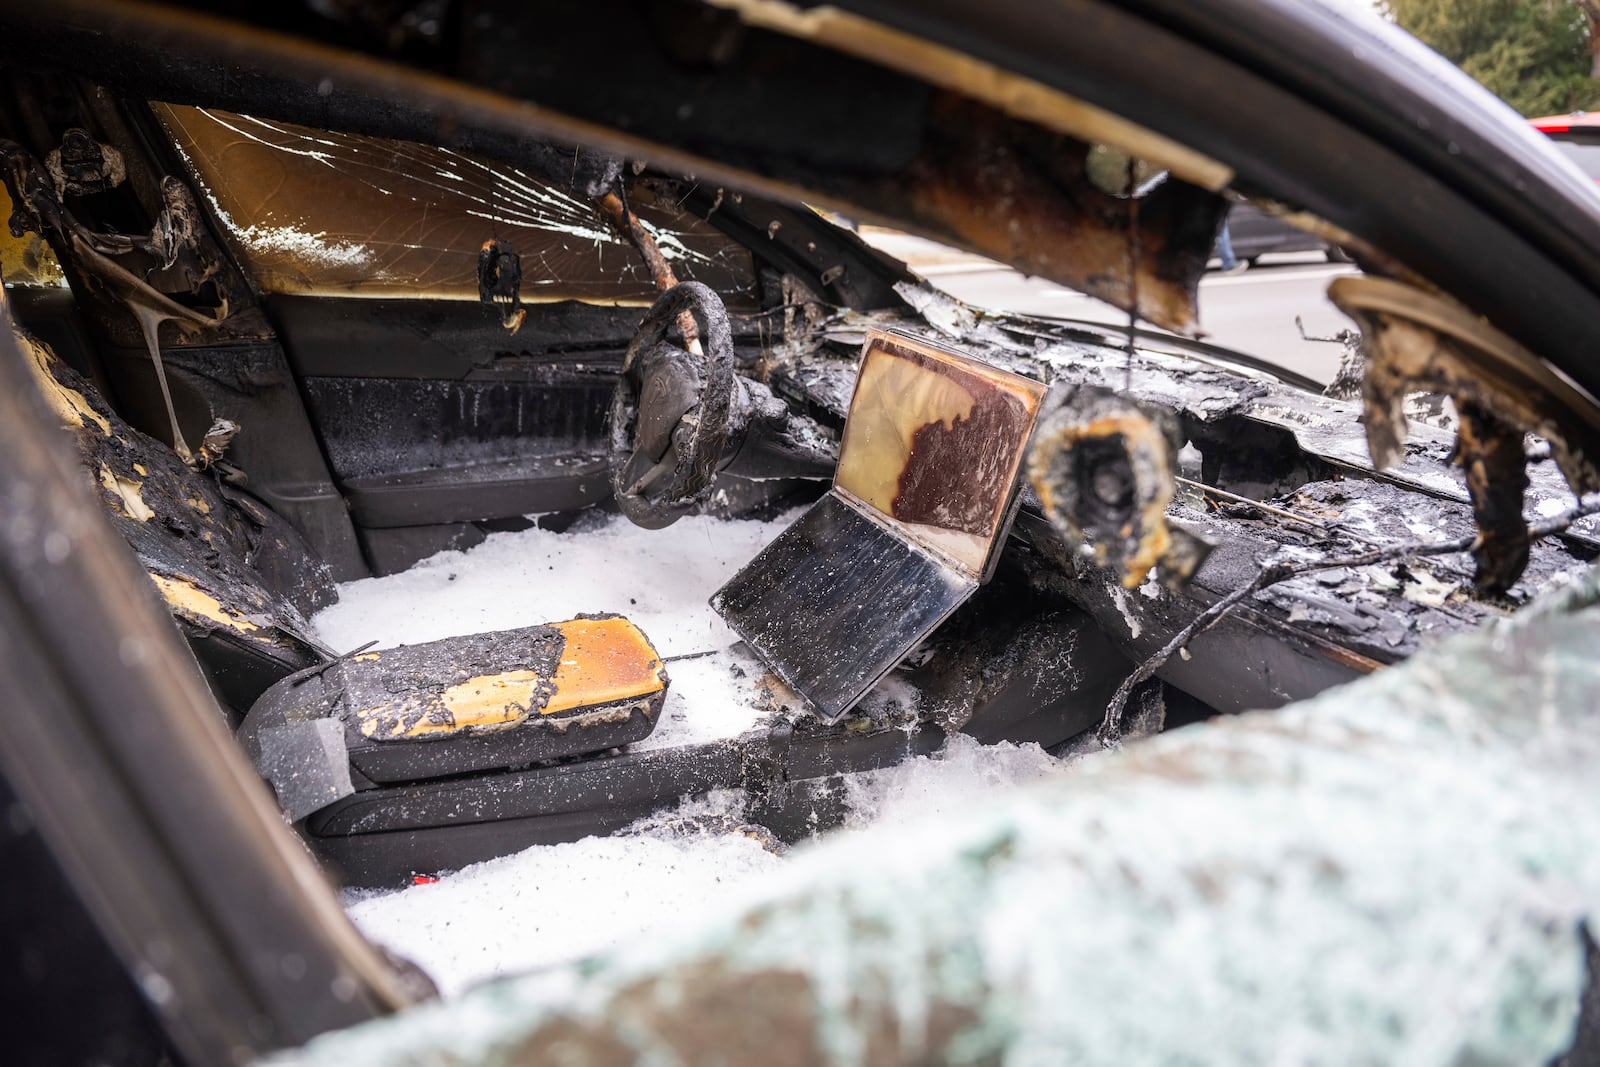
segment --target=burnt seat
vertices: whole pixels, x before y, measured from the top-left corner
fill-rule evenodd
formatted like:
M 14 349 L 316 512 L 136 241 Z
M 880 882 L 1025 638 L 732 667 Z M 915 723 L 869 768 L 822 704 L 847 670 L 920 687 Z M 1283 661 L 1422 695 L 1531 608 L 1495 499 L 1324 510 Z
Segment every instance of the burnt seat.
M 225 483 L 216 474 L 189 469 L 170 448 L 125 423 L 89 380 L 56 357 L 47 345 L 19 327 L 12 326 L 19 346 L 27 357 L 44 396 L 74 440 L 88 478 L 98 487 L 107 515 L 132 548 L 182 630 L 214 692 L 235 723 L 262 692 L 279 679 L 325 659 L 309 636 L 308 615 L 338 598 L 330 573 L 286 521 L 239 488 Z
M 643 739 L 655 729 L 669 681 L 661 659 L 646 636 L 630 621 L 618 615 L 588 615 L 561 622 L 368 652 L 281 681 L 266 692 L 246 716 L 238 737 L 295 822 L 357 791 L 377 800 L 385 787 L 448 776 L 478 774 L 595 753 Z
M 490 772 L 605 751 L 647 737 L 658 719 L 669 679 L 648 638 L 630 620 L 614 615 L 583 616 L 563 622 L 339 657 L 315 644 L 306 617 L 338 596 L 329 572 L 287 522 L 237 487 L 183 464 L 170 448 L 123 422 L 90 381 L 54 356 L 48 346 L 18 328 L 17 338 L 49 403 L 77 445 L 86 475 L 98 486 L 106 513 L 133 550 L 183 633 L 242 741 L 295 820 L 359 791 L 434 778 Z

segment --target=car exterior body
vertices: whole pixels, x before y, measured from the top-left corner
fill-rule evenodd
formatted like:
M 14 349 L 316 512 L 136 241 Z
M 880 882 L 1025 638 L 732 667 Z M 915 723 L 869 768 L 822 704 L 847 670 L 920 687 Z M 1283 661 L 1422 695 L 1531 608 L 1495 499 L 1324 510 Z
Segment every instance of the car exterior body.
M 10 933 L 35 955 L 62 947 L 72 915 L 96 936 L 60 950 L 85 963 L 26 984 L 40 1056 L 60 1040 L 77 973 L 107 984 L 78 1057 L 124 1042 L 128 1060 L 242 1061 L 427 1000 L 426 982 L 385 960 L 346 923 L 310 853 L 353 883 L 375 884 L 622 826 L 679 795 L 745 788 L 767 828 L 804 838 L 848 774 L 938 749 L 949 730 L 1061 748 L 1088 739 L 1128 672 L 1151 663 L 1150 699 L 1195 718 L 1288 703 L 1406 660 L 1427 641 L 1490 624 L 1582 570 L 1600 545 L 1585 518 L 1532 537 L 1523 510 L 1549 521 L 1586 496 L 1600 382 L 1600 197 L 1546 142 L 1436 56 L 1358 13 L 1302 4 L 942 4 L 551 6 L 466 2 L 433 19 L 381 5 L 309 5 L 268 13 L 78 1 L 3 9 L 8 187 L 17 241 L 34 233 L 60 265 L 7 292 L 8 314 L 27 329 L 5 345 L 7 698 L 17 712 L 0 731 L 0 759 L 38 893 L 55 918 Z M 719 381 L 741 378 L 745 409 L 723 397 L 727 455 L 684 450 L 708 477 L 679 497 L 637 505 L 645 527 L 681 505 L 730 516 L 818 495 L 828 484 L 869 329 L 908 329 L 1052 388 L 1052 413 L 1102 403 L 1199 451 L 1209 505 L 1118 473 L 1142 507 L 1133 558 L 1172 545 L 1163 514 L 1213 547 L 1168 586 L 1086 562 L 1101 544 L 1053 503 L 1061 478 L 1035 477 L 995 577 L 918 665 L 944 716 L 837 725 L 782 715 L 754 735 L 673 752 L 587 751 L 383 778 L 373 763 L 347 768 L 338 800 L 295 815 L 297 841 L 262 785 L 261 695 L 354 663 L 357 650 L 320 648 L 301 625 L 340 580 L 393 573 L 537 513 L 569 514 L 646 482 L 619 474 L 640 445 L 606 420 L 651 312 L 669 363 L 676 283 L 704 286 L 722 310 L 695 309 Z M 1467 474 L 1452 472 L 1450 432 L 1414 426 L 1407 446 L 1372 435 L 1407 389 L 1373 390 L 1365 414 L 1198 342 L 964 308 L 802 205 L 810 202 L 949 242 L 1095 294 L 1179 334 L 1198 330 L 1195 287 L 1228 204 L 1224 191 L 1268 202 L 1394 288 L 1365 289 L 1368 337 L 1419 331 L 1456 357 L 1399 371 L 1405 352 L 1372 350 L 1382 371 L 1460 400 Z M 1426 581 L 1355 566 L 1335 585 L 1300 577 L 1227 617 L 1210 613 L 1288 557 L 1405 548 L 1410 522 L 1462 544 Z M 1572 974 L 1539 1037 L 1557 1054 L 1583 1036 Z M 202 450 L 220 421 L 244 428 L 208 474 L 174 457 Z M 1132 178 L 1142 157 L 1174 176 L 1148 191 Z M 1549 439 L 1548 462 L 1522 452 L 1524 431 Z M 1581 957 L 1581 933 L 1566 911 L 1557 933 Z M 687 427 L 711 422 L 700 385 Z M 47 367 L 39 337 L 72 372 Z M 266 725 L 294 727 L 299 704 Z
M 1236 257 L 1249 261 L 1253 266 L 1261 256 L 1269 254 L 1303 252 L 1324 252 L 1334 259 L 1337 255 L 1325 241 L 1292 224 L 1281 220 L 1250 202 L 1235 204 L 1229 211 L 1228 222 L 1230 239 Z
M 1600 143 L 1600 117 L 1582 112 L 1575 112 L 1567 115 L 1547 116 L 1528 120 L 1532 126 L 1547 136 L 1590 177 L 1600 181 L 1600 165 L 1595 158 L 1595 146 Z

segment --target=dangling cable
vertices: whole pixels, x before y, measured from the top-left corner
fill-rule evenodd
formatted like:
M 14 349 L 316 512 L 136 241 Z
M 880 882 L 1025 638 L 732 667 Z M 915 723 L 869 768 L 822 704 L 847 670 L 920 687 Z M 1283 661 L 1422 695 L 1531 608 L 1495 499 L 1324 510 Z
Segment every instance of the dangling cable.
M 1128 316 L 1125 356 L 1124 392 L 1131 392 L 1139 306 L 1138 275 L 1140 252 L 1138 221 L 1138 194 L 1136 164 L 1135 158 L 1131 154 L 1127 156 L 1126 189 L 1128 209 Z

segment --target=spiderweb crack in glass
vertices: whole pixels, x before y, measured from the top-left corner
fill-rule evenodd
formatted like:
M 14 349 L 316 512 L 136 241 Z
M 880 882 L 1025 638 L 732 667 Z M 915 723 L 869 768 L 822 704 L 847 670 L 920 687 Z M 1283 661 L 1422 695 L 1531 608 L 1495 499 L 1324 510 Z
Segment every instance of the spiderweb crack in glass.
M 647 303 L 655 296 L 654 282 L 633 248 L 599 219 L 591 203 L 517 169 L 450 149 L 367 136 L 328 132 L 211 109 L 159 104 L 154 108 L 249 268 L 266 291 L 334 295 L 400 295 L 476 300 L 476 256 L 485 239 L 496 237 L 521 256 L 526 297 L 541 301 L 575 299 L 609 303 Z M 629 191 L 630 205 L 684 277 L 706 282 L 738 307 L 752 302 L 756 279 L 749 251 L 656 195 L 649 182 L 635 182 Z

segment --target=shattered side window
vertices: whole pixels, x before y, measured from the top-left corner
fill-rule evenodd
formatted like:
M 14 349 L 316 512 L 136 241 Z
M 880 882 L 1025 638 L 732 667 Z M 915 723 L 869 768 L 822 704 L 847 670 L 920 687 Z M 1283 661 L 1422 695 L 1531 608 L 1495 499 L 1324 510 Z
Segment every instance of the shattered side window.
M 601 303 L 649 304 L 660 294 L 634 248 L 611 229 L 590 201 L 510 166 L 448 149 L 376 137 L 330 132 L 209 109 L 156 103 L 155 109 L 250 272 L 267 292 L 321 295 L 400 296 L 478 300 L 477 262 L 481 246 L 492 238 L 521 255 L 523 301 L 580 300 Z M 679 278 L 704 282 L 737 308 L 756 305 L 756 277 L 750 252 L 709 225 L 640 190 L 630 190 L 630 205 L 649 229 Z
M 53 252 L 37 232 L 25 232 L 19 237 L 13 236 L 6 222 L 11 217 L 13 206 L 6 186 L 0 182 L 0 280 L 7 286 L 65 287 L 67 283 L 61 267 Z

